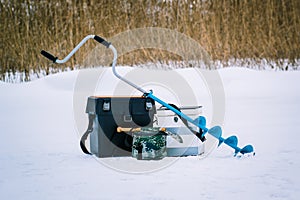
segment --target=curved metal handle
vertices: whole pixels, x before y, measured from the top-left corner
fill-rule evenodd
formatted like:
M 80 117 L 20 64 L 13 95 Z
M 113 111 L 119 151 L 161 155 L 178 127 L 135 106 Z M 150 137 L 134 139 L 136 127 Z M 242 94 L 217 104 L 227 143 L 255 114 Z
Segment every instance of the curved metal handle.
M 41 54 L 47 58 L 55 63 L 57 63 L 61 64 L 66 62 L 77 52 L 80 47 L 90 39 L 94 39 L 98 42 L 102 44 L 108 48 L 110 44 L 110 43 L 106 41 L 102 38 L 96 35 L 88 35 L 68 54 L 65 58 L 61 60 L 49 53 L 43 50 L 42 49 Z
M 61 64 L 66 62 L 77 52 L 80 47 L 90 39 L 94 39 L 98 42 L 105 46 L 105 47 L 110 48 L 113 52 L 114 56 L 112 66 L 113 72 L 116 77 L 130 85 L 140 91 L 144 94 L 148 92 L 145 90 L 123 77 L 119 74 L 117 72 L 115 67 L 117 62 L 117 51 L 113 45 L 112 44 L 101 37 L 96 35 L 88 35 L 63 59 L 61 60 L 49 53 L 43 50 L 42 49 L 41 54 L 47 58 L 55 63 Z

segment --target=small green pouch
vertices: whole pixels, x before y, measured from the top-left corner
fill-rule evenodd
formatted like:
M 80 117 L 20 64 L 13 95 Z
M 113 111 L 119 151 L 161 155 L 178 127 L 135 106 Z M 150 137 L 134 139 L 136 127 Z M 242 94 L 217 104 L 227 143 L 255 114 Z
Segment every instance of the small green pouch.
M 133 133 L 132 157 L 136 158 L 139 160 L 159 160 L 167 156 L 166 145 L 166 134 L 163 130 L 162 132 L 159 127 L 151 127 L 149 128 L 142 128 L 141 131 Z

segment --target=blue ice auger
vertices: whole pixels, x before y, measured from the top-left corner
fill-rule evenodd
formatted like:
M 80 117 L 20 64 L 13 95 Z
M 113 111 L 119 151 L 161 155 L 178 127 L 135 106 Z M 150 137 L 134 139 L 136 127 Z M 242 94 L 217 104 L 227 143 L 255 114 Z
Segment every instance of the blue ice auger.
M 94 39 L 106 47 L 111 49 L 114 55 L 113 59 L 112 68 L 114 75 L 121 80 L 133 87 L 142 92 L 144 97 L 148 97 L 152 99 L 173 112 L 179 116 L 183 119 L 197 127 L 202 130 L 201 134 L 195 133 L 198 138 L 201 139 L 208 133 L 213 136 L 219 140 L 219 147 L 223 143 L 229 146 L 235 150 L 235 157 L 239 153 L 243 154 L 250 153 L 254 152 L 254 149 L 252 145 L 247 145 L 242 148 L 237 147 L 238 141 L 237 136 L 231 136 L 225 139 L 222 136 L 222 130 L 220 126 L 215 126 L 209 129 L 206 126 L 206 120 L 204 116 L 200 116 L 195 120 L 186 115 L 179 110 L 173 106 L 165 102 L 153 95 L 153 91 L 147 92 L 142 88 L 121 76 L 117 72 L 115 67 L 117 62 L 117 52 L 115 48 L 111 43 L 96 35 L 88 35 L 62 60 L 60 60 L 56 57 L 49 53 L 43 50 L 42 49 L 41 54 L 47 58 L 55 63 L 64 63 L 69 60 L 72 55 L 89 39 Z
M 242 148 L 237 147 L 238 141 L 238 140 L 236 136 L 231 136 L 225 139 L 222 136 L 222 130 L 220 126 L 215 126 L 209 129 L 206 126 L 206 121 L 205 117 L 201 116 L 200 115 L 198 119 L 194 120 L 172 106 L 163 101 L 155 96 L 154 96 L 152 92 L 143 94 L 147 97 L 149 97 L 167 108 L 191 123 L 196 126 L 203 130 L 202 136 L 198 138 L 200 139 L 202 138 L 208 133 L 213 136 L 219 140 L 219 142 L 218 146 L 219 146 L 223 143 L 224 143 L 231 147 L 235 150 L 235 156 L 239 153 L 243 154 L 250 153 L 254 152 L 254 149 L 252 145 L 247 145 Z

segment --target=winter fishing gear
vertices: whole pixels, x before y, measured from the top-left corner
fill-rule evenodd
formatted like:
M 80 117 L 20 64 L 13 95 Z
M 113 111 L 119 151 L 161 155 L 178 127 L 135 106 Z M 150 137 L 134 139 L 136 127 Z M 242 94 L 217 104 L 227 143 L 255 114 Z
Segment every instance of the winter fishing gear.
M 89 39 L 94 39 L 106 47 L 112 50 L 114 57 L 113 56 L 112 68 L 113 74 L 119 79 L 141 92 L 142 96 L 135 100 L 140 102 L 136 105 L 129 103 L 129 107 L 133 109 L 128 111 L 124 110 L 124 106 L 120 101 L 112 105 L 109 103 L 114 97 L 110 99 L 97 98 L 93 99 L 90 97 L 88 101 L 87 110 L 90 120 L 88 129 L 81 140 L 81 147 L 85 153 L 89 153 L 84 144 L 84 142 L 90 132 L 91 134 L 91 149 L 92 153 L 100 157 L 111 156 L 116 156 L 123 155 L 123 153 L 115 153 L 114 149 L 107 150 L 110 144 L 102 144 L 105 140 L 126 151 L 124 155 L 128 155 L 128 151 L 131 150 L 135 152 L 133 156 L 139 159 L 140 153 L 148 151 L 148 153 L 152 151 L 162 150 L 160 159 L 165 155 L 163 138 L 160 143 L 155 140 L 155 132 L 153 128 L 153 118 L 156 111 L 155 102 L 156 102 L 177 115 L 182 121 L 188 130 L 192 133 L 204 143 L 206 134 L 209 134 L 219 140 L 219 146 L 223 143 L 234 149 L 235 151 L 234 155 L 241 154 L 253 153 L 254 149 L 252 145 L 247 145 L 241 148 L 237 146 L 238 144 L 238 140 L 236 136 L 231 136 L 226 139 L 222 137 L 222 130 L 220 126 L 215 126 L 209 129 L 206 125 L 206 120 L 204 116 L 200 116 L 194 119 L 185 114 L 176 106 L 165 102 L 154 95 L 153 91 L 147 91 L 119 74 L 116 69 L 117 57 L 117 51 L 111 43 L 96 35 L 88 35 L 62 60 L 43 50 L 40 53 L 55 63 L 63 63 L 69 60 L 72 55 Z M 122 139 L 117 139 L 118 142 L 114 142 L 114 138 L 121 134 L 116 132 L 121 123 L 126 128 L 133 128 L 142 127 L 141 131 L 136 136 L 136 140 L 132 143 L 132 135 L 127 134 L 122 136 Z M 144 123 L 147 121 L 135 121 L 135 110 L 141 112 L 142 119 L 149 117 L 148 123 Z M 118 107 L 122 112 L 117 112 L 111 115 L 111 109 L 114 107 Z M 150 154 L 144 158 L 159 158 Z M 128 146 L 118 143 L 119 141 L 126 142 L 130 145 Z M 93 135 L 95 128 L 99 131 Z M 165 135 L 159 130 L 160 136 Z M 107 117 L 104 119 L 99 119 L 103 116 Z M 98 144 L 92 144 L 94 140 Z M 132 98 L 128 98 L 130 103 Z M 117 116 L 118 121 L 113 116 Z M 104 128 L 111 129 L 108 131 Z M 100 137 L 104 135 L 107 137 Z M 130 137 L 130 140 L 126 140 Z M 161 145 L 156 145 L 156 143 Z

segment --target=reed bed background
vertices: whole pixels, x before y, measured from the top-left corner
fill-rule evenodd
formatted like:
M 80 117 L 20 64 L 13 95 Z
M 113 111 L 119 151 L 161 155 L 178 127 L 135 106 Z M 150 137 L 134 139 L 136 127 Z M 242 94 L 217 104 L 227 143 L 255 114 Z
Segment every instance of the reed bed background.
M 12 73 L 21 72 L 26 73 L 44 71 L 46 74 L 66 68 L 75 68 L 86 67 L 82 63 L 88 53 L 95 48 L 96 43 L 90 42 L 86 45 L 65 65 L 54 65 L 40 55 L 40 49 L 46 49 L 55 55 L 66 56 L 87 34 L 96 34 L 108 38 L 131 29 L 147 27 L 160 27 L 175 30 L 196 40 L 210 55 L 212 59 L 226 64 L 230 60 L 254 60 L 259 62 L 264 61 L 276 63 L 284 62 L 292 65 L 300 58 L 300 0 L 294 0 L 173 0 L 144 0 L 140 1 L 132 0 L 80 0 L 68 0 L 64 1 L 56 0 L 42 0 L 38 1 L 28 0 L 0 0 L 0 41 L 0 72 L 3 81 L 4 73 Z M 180 61 L 180 57 L 169 52 L 153 49 L 142 49 L 124 55 L 119 59 L 119 63 L 132 65 L 140 63 L 157 62 Z M 282 65 L 283 70 L 287 65 Z

